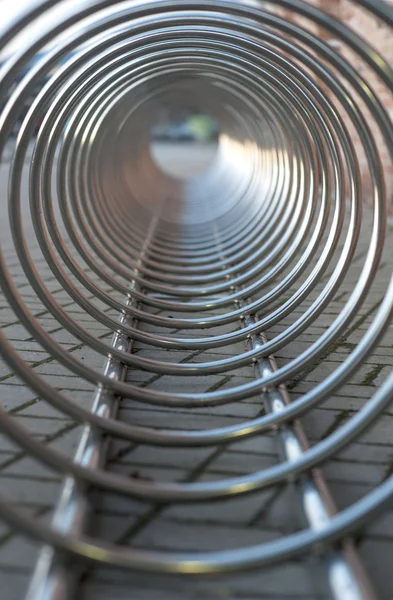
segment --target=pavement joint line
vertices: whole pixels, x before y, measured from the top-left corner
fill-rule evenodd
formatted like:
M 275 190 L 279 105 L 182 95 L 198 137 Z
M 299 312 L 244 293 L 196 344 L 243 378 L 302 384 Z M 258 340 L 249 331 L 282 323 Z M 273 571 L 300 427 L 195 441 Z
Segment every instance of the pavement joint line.
M 21 534 L 17 531 L 13 530 L 9 530 L 3 534 L 0 538 L 0 548 L 13 539 L 17 537 L 20 537 Z M 41 507 L 37 509 L 35 514 L 35 518 L 40 518 L 52 509 L 48 509 L 48 507 Z M 0 571 L 3 566 L 4 565 L 0 565 Z
M 374 386 L 375 388 L 375 381 L 378 376 L 379 375 L 386 365 L 382 364 L 378 364 L 368 372 L 364 379 L 360 384 L 360 385 L 365 386 Z
M 63 428 L 55 433 L 45 437 L 42 441 L 42 443 L 47 444 L 60 438 L 74 429 L 81 426 L 79 423 L 74 423 L 73 423 Z M 1 471 L 11 465 L 26 457 L 31 456 L 24 451 L 18 453 L 1 465 Z
M 367 319 L 372 314 L 377 310 L 383 301 L 383 297 L 374 304 L 372 306 L 363 316 L 358 319 L 350 329 L 346 331 L 344 337 L 347 338 L 363 324 Z
M 382 483 L 387 480 L 387 479 L 393 475 L 393 463 L 391 463 L 386 470 L 380 482 L 381 483 Z
M 119 449 L 116 453 L 108 458 L 107 463 L 115 463 L 117 462 L 128 454 L 133 452 L 138 446 L 139 445 L 133 442 L 131 442 L 124 448 Z
M 282 534 L 287 532 L 292 529 L 287 527 L 271 526 L 267 523 L 260 524 L 256 523 L 252 525 L 244 524 L 243 522 L 221 519 L 218 521 L 208 517 L 199 518 L 190 516 L 185 517 L 183 516 L 179 517 L 171 515 L 169 516 L 162 516 L 161 518 L 164 522 L 185 525 L 189 525 L 193 526 L 197 525 L 208 526 L 213 526 L 218 529 L 223 528 L 221 529 L 228 528 L 238 530 L 243 530 L 252 526 L 261 531 L 272 533 L 280 533 Z
M 282 485 L 273 490 L 273 493 L 269 496 L 256 514 L 250 519 L 248 523 L 248 527 L 257 526 L 259 521 L 265 517 L 268 513 L 270 509 L 274 504 L 277 499 L 282 495 L 286 485 Z
M 116 543 L 121 544 L 125 544 L 130 540 L 155 518 L 160 515 L 167 506 L 166 504 L 158 504 L 160 505 L 155 505 L 146 513 L 140 517 L 137 521 L 116 540 Z M 198 479 L 199 476 L 205 472 L 206 468 L 224 452 L 226 448 L 226 444 L 213 450 L 211 454 L 201 462 L 198 466 L 193 469 L 183 478 L 180 481 L 189 483 Z
M 362 325 L 365 321 L 378 307 L 382 303 L 382 298 L 370 308 L 365 315 L 364 315 L 348 330 L 327 348 L 325 352 L 307 368 L 303 370 L 300 374 L 294 377 L 286 386 L 289 391 L 293 390 L 297 385 L 299 383 L 303 382 L 307 376 L 311 373 L 331 355 L 337 351 L 341 347 L 349 349 L 353 349 L 357 345 L 347 341 L 347 338 Z
M 7 479 L 24 480 L 33 481 L 41 483 L 58 483 L 61 481 L 61 477 L 53 477 L 40 475 L 40 476 L 33 475 L 29 476 L 24 473 L 3 473 L 1 477 L 6 477 Z
M 155 405 L 147 406 L 142 403 L 140 407 L 135 408 L 133 407 L 124 407 L 120 410 L 131 413 L 134 411 L 150 413 L 154 413 L 159 412 L 159 407 Z M 187 410 L 180 407 L 165 407 L 164 413 L 170 413 L 172 412 L 180 415 L 185 414 L 189 415 L 192 414 L 197 414 L 195 413 L 190 413 L 191 408 Z M 212 415 L 222 417 L 239 420 L 239 415 L 228 414 L 224 413 L 220 413 L 219 415 Z M 193 410 L 200 412 L 201 416 L 205 416 L 210 413 L 203 413 L 202 411 L 207 408 L 203 406 L 196 406 Z M 254 403 L 246 403 L 242 401 L 242 404 L 249 406 L 258 406 Z M 182 430 L 184 428 L 175 428 L 174 426 L 170 426 L 172 430 L 178 429 Z M 154 428 L 161 429 L 160 427 L 156 426 Z M 162 429 L 168 429 L 166 427 L 162 427 Z
M 232 379 L 232 376 L 230 375 L 226 375 L 219 381 L 208 388 L 205 393 L 210 393 L 218 390 Z
M 138 387 L 142 388 L 146 388 L 153 383 L 154 383 L 164 376 L 166 375 L 164 374 L 154 374 L 148 381 L 144 382 L 141 383 Z M 194 358 L 203 352 L 203 351 L 199 350 L 194 352 L 190 355 L 183 359 L 178 362 L 178 364 L 183 364 L 187 363 Z M 132 367 L 128 367 L 127 371 L 133 371 L 138 369 L 133 369 Z M 144 370 L 143 370 L 145 372 L 149 372 Z
M 41 421 L 45 419 L 45 421 L 53 421 L 62 422 L 66 421 L 75 423 L 74 422 L 74 421 L 68 417 L 64 416 L 47 416 L 43 417 L 39 415 L 22 415 L 16 414 L 15 417 L 21 419 L 29 419 L 39 421 Z
M 321 436 L 320 439 L 321 441 L 330 435 L 339 428 L 341 424 L 351 417 L 351 416 L 355 412 L 348 409 L 342 409 L 336 416 L 332 423 L 325 431 Z

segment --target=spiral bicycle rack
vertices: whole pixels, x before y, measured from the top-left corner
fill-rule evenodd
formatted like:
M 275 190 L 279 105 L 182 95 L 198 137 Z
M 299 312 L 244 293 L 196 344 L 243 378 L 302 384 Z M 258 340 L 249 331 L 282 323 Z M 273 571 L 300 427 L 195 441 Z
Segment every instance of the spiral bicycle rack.
M 2 292 L 17 318 L 35 341 L 61 365 L 96 389 L 92 411 L 36 373 L 1 332 L 1 353 L 14 372 L 49 406 L 85 428 L 75 459 L 39 441 L 2 408 L 0 428 L 21 450 L 64 478 L 63 488 L 51 522 L 36 521 L 1 495 L 0 515 L 9 525 L 44 545 L 27 595 L 30 600 L 71 598 L 81 564 L 109 565 L 157 576 L 212 577 L 259 570 L 306 555 L 316 556 L 326 574 L 326 590 L 340 600 L 377 598 L 358 556 L 352 536 L 390 505 L 393 494 L 393 477 L 338 513 L 318 468 L 369 429 L 390 403 L 393 393 L 393 376 L 389 376 L 353 417 L 325 438 L 309 446 L 300 421 L 345 385 L 378 345 L 391 320 L 393 309 L 393 279 L 359 344 L 322 381 L 292 400 L 285 385 L 327 353 L 357 316 L 373 284 L 385 241 L 386 215 L 385 174 L 375 130 L 393 157 L 392 120 L 374 89 L 347 57 L 315 32 L 321 28 L 366 63 L 371 74 L 393 93 L 393 68 L 364 38 L 314 4 L 295 0 L 272 2 L 229 0 L 165 0 L 65 2 L 62 13 L 53 12 L 56 0 L 45 0 L 27 9 L 1 28 L 2 49 L 42 16 L 47 16 L 44 26 L 5 60 L 1 67 L 0 90 L 3 106 L 0 121 L 2 156 L 17 125 L 8 172 L 8 212 L 15 253 L 35 296 L 61 327 L 107 362 L 104 371 L 77 358 L 44 329 L 19 292 L 4 258 L 1 263 Z M 289 483 L 295 485 L 306 523 L 303 529 L 260 544 L 231 549 L 173 552 L 152 548 L 134 548 L 105 541 L 89 529 L 92 490 L 111 493 L 154 506 L 217 504 Z M 280 445 L 283 461 L 244 475 L 204 481 L 149 481 L 106 469 L 109 440 L 120 440 L 154 450 L 219 448 L 273 432 Z M 176 111 L 189 104 L 214 117 L 219 129 L 217 152 L 208 169 L 182 182 L 157 168 L 149 150 L 151 128 L 162 105 Z M 354 258 L 362 222 L 363 185 L 358 153 L 365 155 L 373 222 L 360 273 L 347 299 L 331 324 L 294 357 L 282 364 L 273 357 L 315 324 L 339 292 Z M 259 416 L 208 429 L 183 427 L 176 413 L 221 407 L 257 397 L 264 410 Z M 97 337 L 57 300 L 31 254 L 23 207 L 26 197 L 34 238 L 54 279 L 83 314 L 103 326 L 113 337 Z M 135 424 L 121 420 L 119 408 L 124 401 L 173 412 L 173 428 Z M 231 375 L 243 368 L 253 368 L 254 376 L 246 382 L 202 392 L 192 386 L 200 377 Z M 185 383 L 174 392 L 170 386 L 154 389 L 128 381 L 128 372 L 180 378 Z M 393 27 L 393 9 L 381 1 L 352 2 Z M 176 351 L 200 354 L 198 361 L 178 361 Z M 135 343 L 148 350 L 135 353 Z M 24 99 L 34 95 L 26 111 Z

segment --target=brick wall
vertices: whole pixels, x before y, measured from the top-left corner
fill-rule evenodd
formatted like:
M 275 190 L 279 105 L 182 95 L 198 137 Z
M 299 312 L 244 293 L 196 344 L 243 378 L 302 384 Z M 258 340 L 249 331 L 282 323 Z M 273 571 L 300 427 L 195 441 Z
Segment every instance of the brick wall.
M 393 65 L 393 32 L 386 24 L 375 18 L 367 11 L 357 6 L 355 2 L 347 0 L 307 0 L 312 4 L 345 22 L 352 29 L 359 35 L 367 40 L 389 63 Z M 346 58 L 365 79 L 374 90 L 385 107 L 393 122 L 393 95 L 365 63 L 346 46 L 328 32 L 313 25 L 307 20 L 295 15 L 288 10 L 279 9 L 274 6 L 273 11 L 298 24 L 305 27 L 320 38 L 324 39 Z M 393 215 L 393 164 L 378 128 L 360 99 L 353 95 L 354 99 L 358 102 L 373 133 L 382 161 L 386 184 L 389 212 Z M 366 156 L 362 150 L 360 141 L 348 118 L 345 121 L 356 147 L 363 181 L 363 194 L 365 202 L 371 203 L 370 192 L 370 178 L 368 173 Z M 393 5 L 393 0 L 388 0 L 388 4 Z M 342 106 L 339 114 L 343 114 Z M 332 100 L 332 95 L 326 90 Z

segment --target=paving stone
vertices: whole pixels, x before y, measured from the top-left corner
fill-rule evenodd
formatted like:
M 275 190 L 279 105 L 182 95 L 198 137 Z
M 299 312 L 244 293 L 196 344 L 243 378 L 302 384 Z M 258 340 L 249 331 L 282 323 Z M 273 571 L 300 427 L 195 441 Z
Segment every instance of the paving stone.
M 36 434 L 40 434 L 46 436 L 52 436 L 60 432 L 68 426 L 74 423 L 70 421 L 65 419 L 56 419 L 28 417 L 23 415 L 18 415 L 15 417 L 17 420 L 19 425 L 25 428 L 30 432 Z
M 256 454 L 252 454 L 230 451 L 224 452 L 215 460 L 210 464 L 209 469 L 210 472 L 218 472 L 232 474 L 234 475 L 252 473 L 256 471 L 261 471 L 271 466 L 276 463 L 276 457 L 272 456 L 263 456 Z
M 360 555 L 365 567 L 372 576 L 376 591 L 380 598 L 392 598 L 393 594 L 393 582 L 391 577 L 386 576 L 391 568 L 391 548 L 392 541 L 389 539 L 367 539 L 360 547 Z
M 199 550 L 203 551 L 216 550 L 222 550 L 242 547 L 259 544 L 275 539 L 278 534 L 271 531 L 267 532 L 248 528 L 233 528 L 224 526 L 204 525 L 200 523 L 196 526 L 186 522 L 182 523 L 161 519 L 148 525 L 144 530 L 133 537 L 133 545 L 140 548 L 149 548 L 191 551 Z
M 255 526 L 259 514 L 267 511 L 266 507 L 274 496 L 275 490 L 268 489 L 251 495 L 244 496 L 218 503 L 201 503 L 198 510 L 195 509 L 195 505 L 175 505 L 165 510 L 164 515 L 172 520 L 178 520 L 196 524 L 201 523 L 206 525 L 210 523 L 217 524 L 224 524 L 228 526 L 239 525 Z M 217 479 L 216 473 L 207 473 L 200 477 L 200 481 L 213 481 Z
M 9 476 L 5 470 L 2 474 L 2 485 L 5 489 L 8 497 L 18 504 L 24 504 L 33 505 L 37 507 L 47 507 L 53 505 L 57 500 L 61 478 L 56 475 L 53 480 L 49 481 L 45 480 L 40 480 L 34 471 L 32 474 L 21 473 L 21 477 Z
M 0 546 L 0 560 L 4 569 L 6 569 L 16 564 L 17 564 L 19 568 L 28 568 L 33 564 L 37 554 L 37 545 L 18 536 L 15 536 L 6 543 Z
M 22 385 L 12 385 L 7 383 L 14 378 L 10 378 L 4 382 L 1 383 L 1 398 L 2 404 L 7 411 L 13 410 L 37 398 L 37 393 Z
M 151 464 L 166 466 L 181 466 L 187 469 L 196 468 L 200 462 L 208 457 L 213 451 L 209 448 L 156 448 L 140 446 L 128 455 L 128 459 L 134 464 Z
M 24 595 L 28 587 L 30 576 L 30 571 L 24 572 L 16 571 L 11 573 L 8 567 L 3 567 L 0 572 L 0 576 L 3 590 L 7 590 L 7 600 L 20 600 Z
M 157 600 L 162 596 L 156 595 L 159 589 L 170 589 L 176 599 L 176 593 L 188 594 L 194 600 L 228 598 L 232 600 L 240 598 L 252 600 L 259 599 L 287 600 L 292 597 L 298 600 L 308 598 L 318 600 L 325 596 L 315 591 L 320 586 L 320 574 L 316 565 L 312 565 L 314 569 L 302 564 L 289 564 L 284 567 L 278 567 L 266 571 L 262 571 L 257 574 L 249 574 L 211 583 L 195 580 L 190 580 L 186 582 L 179 580 L 173 582 L 167 578 L 164 580 L 158 577 L 154 578 L 154 582 L 148 582 L 146 577 L 136 576 L 131 578 L 125 573 L 120 573 L 115 576 L 110 570 L 102 569 L 100 583 L 106 579 L 110 581 L 114 589 L 118 586 L 124 590 L 126 585 L 144 589 L 154 595 L 146 597 Z

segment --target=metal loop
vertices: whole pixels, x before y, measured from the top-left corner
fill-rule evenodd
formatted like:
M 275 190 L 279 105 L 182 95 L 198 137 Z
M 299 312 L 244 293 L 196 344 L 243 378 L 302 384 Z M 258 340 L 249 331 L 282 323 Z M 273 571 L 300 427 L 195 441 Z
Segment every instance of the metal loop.
M 5 60 L 0 70 L 1 131 L 0 152 L 3 157 L 17 125 L 17 135 L 8 169 L 8 210 L 14 249 L 34 296 L 72 337 L 113 364 L 160 374 L 193 377 L 227 373 L 254 364 L 258 367 L 254 381 L 205 392 L 159 390 L 128 383 L 109 367 L 103 372 L 75 357 L 43 327 L 16 286 L 4 254 L 0 256 L 1 288 L 16 317 L 39 345 L 69 371 L 98 388 L 99 392 L 157 407 L 214 407 L 273 392 L 321 359 L 355 319 L 373 285 L 384 245 L 386 222 L 385 175 L 375 131 L 382 137 L 393 160 L 393 125 L 385 107 L 368 80 L 312 30 L 312 26 L 324 27 L 367 64 L 393 93 L 392 67 L 363 39 L 339 21 L 301 0 L 270 2 L 223 0 L 136 1 L 91 0 L 70 5 L 23 48 Z M 311 527 L 271 542 L 235 551 L 172 554 L 128 549 L 32 521 L 1 498 L 0 516 L 25 533 L 75 557 L 154 573 L 217 574 L 260 568 L 339 541 L 374 518 L 392 500 L 392 477 L 363 498 L 333 517 L 319 530 Z M 370 428 L 393 397 L 392 375 L 351 420 L 297 457 L 251 474 L 215 481 L 176 483 L 136 481 L 101 468 L 91 469 L 38 441 L 2 409 L 0 413 L 0 429 L 32 457 L 81 484 L 160 504 L 230 499 L 296 479 L 335 455 Z M 350 379 L 379 343 L 393 315 L 393 277 L 383 300 L 355 349 L 323 381 L 278 410 L 234 425 L 200 430 L 152 428 L 120 421 L 111 414 L 89 411 L 33 371 L 0 331 L 2 357 L 42 400 L 92 431 L 146 445 L 183 448 L 221 445 L 278 430 L 323 403 Z M 150 152 L 150 133 L 161 105 L 176 110 L 189 103 L 213 117 L 219 125 L 218 152 L 208 169 L 183 183 L 160 170 Z M 272 370 L 267 359 L 309 330 L 337 296 L 353 262 L 362 226 L 363 183 L 359 155 L 365 155 L 373 222 L 363 265 L 341 310 L 323 333 L 292 359 Z M 0 31 L 2 49 L 33 20 L 49 13 L 56 1 L 41 2 Z M 246 346 L 219 359 L 184 362 L 171 358 L 171 350 L 208 351 L 234 348 L 238 342 Z M 358 3 L 393 26 L 393 10 L 381 2 L 364 0 Z M 158 350 L 168 349 L 168 361 L 130 352 L 129 339 Z M 51 292 L 54 279 L 80 312 L 75 315 Z M 306 19 L 310 29 L 272 12 L 272 3 Z M 32 251 L 32 235 L 53 277 L 45 279 Z M 95 336 L 80 317 L 82 313 L 104 328 L 108 335 Z M 23 117 L 24 100 L 38 88 L 37 94 Z

